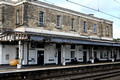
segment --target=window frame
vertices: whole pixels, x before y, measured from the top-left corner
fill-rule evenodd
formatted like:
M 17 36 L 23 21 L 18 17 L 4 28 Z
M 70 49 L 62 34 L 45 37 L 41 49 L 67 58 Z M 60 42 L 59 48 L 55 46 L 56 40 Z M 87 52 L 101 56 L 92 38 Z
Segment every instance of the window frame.
M 83 21 L 83 32 L 86 32 L 86 23 L 87 22 Z
M 56 24 L 57 28 L 61 28 L 61 17 L 62 16 L 58 15 L 56 17 Z
M 105 30 L 106 32 L 105 31 L 107 37 L 108 35 L 109 37 L 109 27 L 107 25 Z
M 20 24 L 20 11 L 18 9 L 16 12 L 16 24 Z
M 8 54 L 6 54 L 6 60 L 9 60 L 10 59 L 10 55 Z
M 75 51 L 71 51 L 71 59 L 74 59 L 75 57 Z
M 74 30 L 74 25 L 75 19 L 73 17 L 71 20 L 71 28 L 69 29 Z
M 16 58 L 14 59 L 19 59 L 19 49 L 20 48 L 16 47 Z
M 96 24 L 93 24 L 93 33 L 96 33 Z
M 44 12 L 42 10 L 39 14 L 39 25 L 44 25 Z

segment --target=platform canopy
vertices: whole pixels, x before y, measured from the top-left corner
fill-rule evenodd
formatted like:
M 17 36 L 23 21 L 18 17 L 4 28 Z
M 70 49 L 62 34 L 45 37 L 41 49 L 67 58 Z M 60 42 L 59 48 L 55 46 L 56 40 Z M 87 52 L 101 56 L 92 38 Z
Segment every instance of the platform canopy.
M 37 41 L 42 41 L 49 42 L 62 43 L 76 44 L 82 44 L 89 45 L 93 45 L 106 46 L 114 46 L 119 47 L 120 45 L 120 44 L 113 42 L 107 42 L 100 40 L 102 41 L 96 41 L 88 40 L 76 39 L 72 38 L 74 39 L 66 38 L 52 37 L 47 37 L 39 36 L 31 35 L 30 38 L 30 40 Z
M 76 44 L 91 45 L 106 46 L 113 46 L 120 47 L 120 44 L 118 43 L 116 43 L 112 41 L 107 41 L 99 40 L 85 39 L 79 38 L 69 37 L 56 35 L 42 34 L 25 33 L 19 32 L 6 32 L 8 33 L 1 34 L 0 37 L 0 42 L 11 41 L 20 41 L 24 40 L 31 41 L 38 41 L 50 43 L 50 42 L 57 43 L 61 43 Z

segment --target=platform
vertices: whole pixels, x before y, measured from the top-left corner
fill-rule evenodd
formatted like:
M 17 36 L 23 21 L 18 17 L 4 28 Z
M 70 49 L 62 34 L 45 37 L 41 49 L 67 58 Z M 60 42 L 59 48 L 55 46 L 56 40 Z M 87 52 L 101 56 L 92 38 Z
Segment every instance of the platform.
M 22 66 L 22 69 L 17 69 L 17 67 L 7 66 L 0 66 L 0 74 L 10 73 L 23 72 L 34 71 L 47 70 L 61 69 L 70 68 L 84 67 L 93 66 L 106 65 L 119 64 L 120 64 L 120 62 L 106 62 L 102 63 L 98 63 L 90 64 L 92 63 L 86 64 L 71 64 L 63 66 L 64 65 L 48 65 L 42 66 L 44 65 L 40 66 L 34 66 L 36 65 L 32 66 Z

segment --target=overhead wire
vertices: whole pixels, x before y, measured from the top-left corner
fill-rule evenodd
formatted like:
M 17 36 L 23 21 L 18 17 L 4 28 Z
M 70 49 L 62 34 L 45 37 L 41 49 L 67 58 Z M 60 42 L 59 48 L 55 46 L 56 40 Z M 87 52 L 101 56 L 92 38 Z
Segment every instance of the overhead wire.
M 50 2 L 52 1 L 44 0 L 46 2 L 54 5 L 54 3 Z
M 98 12 L 99 10 L 99 0 L 98 1 Z
M 100 10 L 99 11 L 99 6 L 98 9 L 95 9 L 81 4 L 68 0 L 65 1 L 67 1 L 74 4 L 87 8 L 91 10 L 95 11 L 108 15 L 112 17 L 114 17 L 118 19 L 120 19 L 120 17 L 107 13 Z
M 116 3 L 120 4 L 120 2 L 119 2 L 116 0 L 113 1 L 118 2 Z

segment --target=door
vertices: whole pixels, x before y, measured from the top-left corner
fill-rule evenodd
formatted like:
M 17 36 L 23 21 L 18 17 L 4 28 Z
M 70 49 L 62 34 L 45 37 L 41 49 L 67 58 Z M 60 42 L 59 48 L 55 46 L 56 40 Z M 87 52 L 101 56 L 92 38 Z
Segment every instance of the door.
M 94 58 L 97 58 L 97 53 L 98 52 L 94 51 Z
M 38 61 L 38 65 L 43 65 L 44 63 L 44 51 L 39 51 L 38 49 L 37 53 Z
M 61 51 L 58 51 L 58 64 L 61 64 Z
M 87 51 L 83 51 L 83 62 L 86 63 L 87 61 Z

